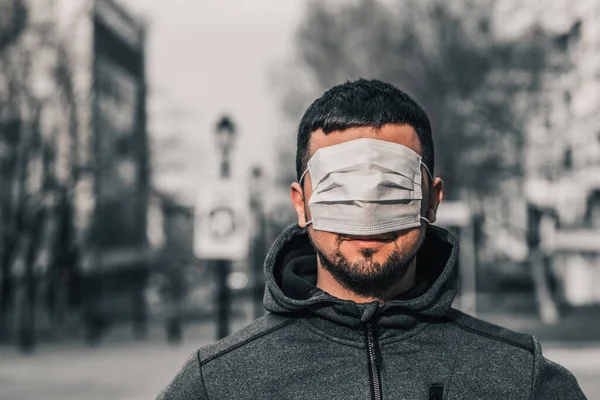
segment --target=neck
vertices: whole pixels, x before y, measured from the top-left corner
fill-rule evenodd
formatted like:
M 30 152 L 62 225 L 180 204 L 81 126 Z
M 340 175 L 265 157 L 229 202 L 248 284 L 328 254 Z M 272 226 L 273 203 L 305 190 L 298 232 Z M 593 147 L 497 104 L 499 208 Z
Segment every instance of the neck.
M 416 256 L 412 261 L 404 276 L 382 297 L 377 297 L 363 296 L 356 293 L 347 288 L 337 281 L 321 264 L 320 260 L 318 260 L 318 266 L 317 287 L 331 295 L 342 300 L 350 300 L 356 303 L 367 303 L 375 301 L 383 303 L 396 297 L 414 287 L 416 280 Z

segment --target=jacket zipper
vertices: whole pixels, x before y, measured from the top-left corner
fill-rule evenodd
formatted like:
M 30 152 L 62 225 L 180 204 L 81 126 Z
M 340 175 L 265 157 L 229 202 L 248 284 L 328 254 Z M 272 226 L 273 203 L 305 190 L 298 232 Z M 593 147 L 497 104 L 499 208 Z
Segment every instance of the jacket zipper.
M 375 337 L 371 323 L 367 323 L 365 326 L 366 345 L 369 359 L 369 371 L 372 399 L 375 400 L 383 400 L 382 394 L 380 371 L 380 359 L 378 345 L 375 339 Z

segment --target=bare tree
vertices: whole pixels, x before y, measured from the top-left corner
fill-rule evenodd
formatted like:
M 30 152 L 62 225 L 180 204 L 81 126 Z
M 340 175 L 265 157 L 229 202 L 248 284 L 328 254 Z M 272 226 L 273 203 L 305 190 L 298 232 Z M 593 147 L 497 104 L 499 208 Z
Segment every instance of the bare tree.
M 23 0 L 0 0 L 0 52 L 1 52 L 14 43 L 19 37 L 25 28 L 27 22 L 28 12 Z
M 73 86 L 73 61 L 52 20 L 32 24 L 28 23 L 21 28 L 21 37 L 15 38 L 0 51 L 0 151 L 0 186 L 0 245 L 0 336 L 6 337 L 10 326 L 8 317 L 12 301 L 18 300 L 19 344 L 25 351 L 33 348 L 35 335 L 35 305 L 37 301 L 37 269 L 50 267 L 73 251 L 72 213 L 68 212 L 74 204 L 73 192 L 78 180 L 79 164 L 77 159 L 79 130 L 77 102 Z M 58 172 L 57 159 L 66 153 L 68 158 L 66 165 L 70 173 L 64 180 Z M 57 126 L 48 127 L 43 124 L 44 115 L 66 119 Z M 51 88 L 42 94 L 36 85 L 49 80 Z M 33 66 L 48 60 L 45 76 Z M 52 231 L 60 233 L 60 240 L 50 241 Z M 14 1 L 14 3 L 24 7 L 24 2 Z M 67 149 L 60 143 L 67 143 Z M 28 13 L 18 8 L 21 13 Z
M 43 138 L 40 131 L 41 102 L 33 96 L 28 86 L 31 69 L 32 54 L 26 51 L 14 51 L 1 60 L 3 76 L 8 87 L 7 106 L 9 118 L 3 133 L 7 156 L 2 161 L 2 169 L 1 173 L 3 190 L 7 195 L 0 200 L 2 204 L 1 249 L 2 294 L 0 298 L 0 317 L 3 330 L 7 327 L 7 314 L 15 289 L 15 275 L 22 279 L 24 290 L 21 298 L 20 317 L 23 348 L 29 349 L 32 342 L 30 324 L 34 318 L 33 313 L 35 300 L 34 267 L 43 237 L 46 212 L 49 165 L 51 161 L 52 145 Z M 21 271 L 10 271 L 19 261 L 23 267 Z
M 503 42 L 496 39 L 492 27 L 493 1 L 464 0 L 452 3 L 439 0 L 412 0 L 383 3 L 373 0 L 362 0 L 350 3 L 335 3 L 311 2 L 296 36 L 296 52 L 294 60 L 278 71 L 284 112 L 297 121 L 307 102 L 332 85 L 360 77 L 378 78 L 396 85 L 406 91 L 425 107 L 431 118 L 435 133 L 434 138 L 437 148 L 436 169 L 446 181 L 446 198 L 459 198 L 463 192 L 488 193 L 496 188 L 498 180 L 520 173 L 525 119 L 529 108 L 537 106 L 531 100 L 539 85 L 539 78 L 544 65 L 544 44 L 536 35 L 517 42 Z M 282 164 L 282 170 L 295 179 L 294 172 Z M 283 147 L 282 152 L 287 155 L 293 150 Z
M 7 110 L 7 100 L 15 91 L 15 86 L 6 76 L 10 72 L 3 62 L 1 77 L 3 82 L 4 92 L 0 94 L 4 95 L 0 104 L 0 112 L 3 117 L 0 128 L 0 190 L 4 195 L 0 201 L 0 242 L 0 341 L 3 336 L 2 328 L 6 326 L 6 317 L 8 310 L 9 299 L 12 295 L 11 284 L 9 277 L 9 266 L 12 262 L 15 246 L 15 237 L 11 234 L 21 221 L 21 213 L 14 213 L 10 206 L 10 199 L 13 193 L 12 188 L 12 179 L 15 174 L 16 155 L 13 150 L 19 139 L 19 133 L 21 126 L 20 120 L 11 110 Z M 25 27 L 27 19 L 27 10 L 22 1 L 14 0 L 0 0 L 0 57 L 4 58 L 6 51 L 17 41 Z

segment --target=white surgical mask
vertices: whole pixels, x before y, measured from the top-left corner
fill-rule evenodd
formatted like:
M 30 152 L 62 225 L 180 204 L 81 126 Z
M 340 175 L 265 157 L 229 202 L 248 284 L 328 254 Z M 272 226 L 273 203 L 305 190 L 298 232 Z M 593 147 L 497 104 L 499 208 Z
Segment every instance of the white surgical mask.
M 308 171 L 311 175 L 312 194 L 308 204 L 313 219 L 306 224 L 312 224 L 315 230 L 354 235 L 375 235 L 420 226 L 421 220 L 429 221 L 420 215 L 422 192 L 422 182 L 421 165 L 425 166 L 431 180 L 431 173 L 423 163 L 419 154 L 405 146 L 387 141 L 365 138 L 361 138 L 317 150 L 308 163 L 308 169 L 301 175 L 300 184 Z

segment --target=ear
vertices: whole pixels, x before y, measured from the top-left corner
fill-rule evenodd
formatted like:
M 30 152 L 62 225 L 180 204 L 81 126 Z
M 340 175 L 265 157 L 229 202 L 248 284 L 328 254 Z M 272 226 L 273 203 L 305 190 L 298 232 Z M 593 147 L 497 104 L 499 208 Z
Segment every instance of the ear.
M 438 177 L 433 180 L 430 188 L 429 195 L 429 200 L 428 219 L 430 223 L 434 223 L 436 220 L 436 216 L 438 207 L 443 199 L 443 181 Z
M 300 184 L 294 181 L 290 187 L 290 195 L 292 203 L 297 215 L 298 224 L 301 228 L 305 228 L 307 220 L 306 218 L 305 211 L 304 196 L 302 188 Z

